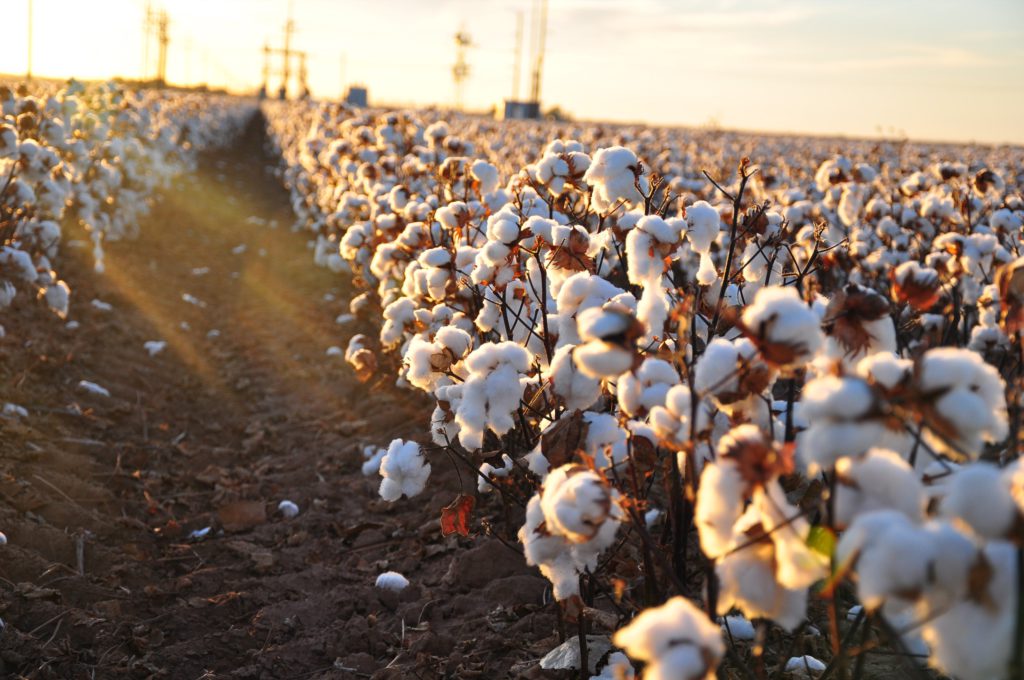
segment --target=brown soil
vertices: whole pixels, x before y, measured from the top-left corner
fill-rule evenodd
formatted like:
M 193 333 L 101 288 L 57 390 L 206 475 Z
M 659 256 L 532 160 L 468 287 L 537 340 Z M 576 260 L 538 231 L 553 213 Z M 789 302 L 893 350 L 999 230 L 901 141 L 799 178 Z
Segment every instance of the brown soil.
M 23 295 L 4 323 L 9 334 L 0 343 L 0 400 L 28 407 L 29 419 L 0 421 L 0 525 L 10 541 L 0 549 L 0 676 L 37 678 L 466 678 L 539 677 L 534 662 L 557 643 L 553 607 L 543 605 L 547 583 L 509 545 L 485 536 L 441 538 L 438 517 L 460 490 L 460 481 L 446 460 L 435 461 L 433 477 L 425 495 L 388 506 L 376 494 L 377 479 L 361 475 L 361 444 L 422 436 L 428 411 L 415 397 L 383 385 L 360 385 L 340 358 L 324 355 L 330 345 L 344 346 L 358 326 L 333 323 L 352 295 L 342 277 L 314 267 L 303 236 L 291 232 L 288 198 L 270 172 L 258 120 L 235 148 L 203 160 L 201 168 L 165 192 L 136 242 L 110 245 L 106 275 L 93 275 L 87 249 L 65 248 L 64 274 L 74 287 L 73 316 L 82 326 L 71 332 Z M 413 584 L 399 595 L 374 588 L 376 574 L 389 569 L 404 573 Z M 477 514 L 496 516 L 497 532 L 507 536 L 516 529 L 490 499 Z M 85 378 L 110 390 L 108 399 L 75 388 Z M 288 520 L 276 511 L 283 498 L 297 502 L 301 514 Z M 167 350 L 151 359 L 142 343 L 159 338 L 168 341 Z M 91 307 L 93 297 L 114 305 L 108 313 Z M 184 292 L 205 303 L 205 308 L 184 301 Z M 190 538 L 191 532 L 207 527 L 206 538 Z

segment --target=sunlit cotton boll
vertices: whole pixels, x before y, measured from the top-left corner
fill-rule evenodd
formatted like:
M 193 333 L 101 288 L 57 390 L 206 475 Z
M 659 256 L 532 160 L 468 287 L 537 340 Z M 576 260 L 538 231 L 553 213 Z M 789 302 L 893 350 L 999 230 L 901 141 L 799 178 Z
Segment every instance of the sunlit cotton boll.
M 605 213 L 619 205 L 629 205 L 643 199 L 637 188 L 637 183 L 644 192 L 649 191 L 649 182 L 641 172 L 640 162 L 635 153 L 627 148 L 617 146 L 598 150 L 584 176 L 584 181 L 593 188 L 594 207 L 600 212 Z
M 399 592 L 408 587 L 410 583 L 408 579 L 400 573 L 392 571 L 387 571 L 378 575 L 375 585 L 379 589 Z
M 714 678 L 716 669 L 725 651 L 720 628 L 687 599 L 677 595 L 660 606 L 645 609 L 629 624 L 615 633 L 612 641 L 632 658 L 647 663 L 644 678 L 648 680 L 701 680 Z
M 423 491 L 431 469 L 430 463 L 426 461 L 418 443 L 412 441 L 406 442 L 401 439 L 395 439 L 390 444 L 387 452 L 381 461 L 379 470 L 382 477 L 379 493 L 382 498 L 389 502 L 397 501 L 401 496 L 414 497 Z
M 298 516 L 300 511 L 298 506 L 290 500 L 281 500 L 278 506 L 278 511 L 286 518 L 290 519 Z
M 818 316 L 800 297 L 795 288 L 773 286 L 760 289 L 755 296 L 753 303 L 743 310 L 742 321 L 750 338 L 755 344 L 766 362 L 782 369 L 796 369 L 809 362 L 824 343 L 824 337 Z

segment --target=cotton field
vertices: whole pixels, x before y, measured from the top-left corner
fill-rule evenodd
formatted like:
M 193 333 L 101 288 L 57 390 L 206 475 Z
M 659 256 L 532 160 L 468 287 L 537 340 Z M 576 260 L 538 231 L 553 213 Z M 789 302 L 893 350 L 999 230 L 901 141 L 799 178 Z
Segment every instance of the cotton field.
M 73 80 L 64 84 L 0 85 L 0 666 L 11 677 L 451 678 L 489 677 L 618 680 L 944 678 L 994 680 L 1024 678 L 1024 472 L 1020 454 L 1024 360 L 1024 148 L 761 134 L 605 123 L 510 120 L 434 108 L 371 108 L 309 98 L 285 100 Z
M 387 503 L 415 505 L 441 468 L 461 468 L 463 492 L 442 514 L 442 526 L 461 534 L 494 514 L 517 517 L 516 550 L 549 581 L 563 642 L 575 648 L 578 677 L 688 680 L 723 677 L 862 677 L 869 650 L 888 650 L 898 677 L 929 677 L 926 668 L 964 680 L 1021 677 L 1024 645 L 1024 471 L 1019 462 L 1024 264 L 1021 254 L 1024 152 L 1019 148 L 860 141 L 570 123 L 495 122 L 479 117 L 410 110 L 353 110 L 337 103 L 265 103 L 262 109 L 300 233 L 312 241 L 314 263 L 356 284 L 349 310 L 368 331 L 352 335 L 344 358 L 358 379 L 407 391 L 420 410 L 421 438 L 368 447 L 364 468 Z

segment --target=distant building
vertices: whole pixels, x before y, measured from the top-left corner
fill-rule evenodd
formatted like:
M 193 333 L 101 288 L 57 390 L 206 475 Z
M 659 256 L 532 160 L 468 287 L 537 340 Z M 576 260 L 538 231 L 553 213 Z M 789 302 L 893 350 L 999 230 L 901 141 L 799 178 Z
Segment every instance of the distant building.
M 345 98 L 345 103 L 355 107 L 368 107 L 368 91 L 366 87 L 358 86 L 350 86 L 347 91 Z
M 535 120 L 541 118 L 541 110 L 539 101 L 527 101 L 505 100 L 502 107 L 498 107 L 497 111 L 499 120 Z

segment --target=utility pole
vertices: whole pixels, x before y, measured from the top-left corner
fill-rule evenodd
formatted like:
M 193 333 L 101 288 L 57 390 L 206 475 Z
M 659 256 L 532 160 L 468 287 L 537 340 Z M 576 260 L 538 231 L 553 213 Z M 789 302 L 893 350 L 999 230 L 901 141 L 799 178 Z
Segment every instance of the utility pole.
M 456 61 L 452 70 L 455 87 L 455 101 L 456 109 L 461 110 L 463 107 L 463 89 L 465 80 L 469 77 L 470 68 L 466 58 L 466 50 L 473 45 L 468 33 L 464 30 L 461 30 L 454 35 L 456 47 Z
M 140 78 L 143 82 L 149 78 L 150 68 L 150 56 L 149 51 L 154 22 L 153 17 L 152 3 L 147 1 L 145 16 L 143 26 L 144 34 L 143 57 L 141 74 Z
M 292 16 L 292 9 L 293 5 L 291 0 L 289 0 L 288 7 L 288 17 L 285 25 L 284 36 L 282 82 L 279 92 L 279 99 L 284 100 L 287 96 L 287 90 L 290 77 L 291 37 L 295 29 L 295 25 Z
M 27 48 L 27 59 L 26 80 L 32 80 L 33 27 L 33 0 L 28 0 L 28 25 Z
M 515 101 L 519 100 L 522 53 L 523 30 L 524 22 L 523 12 L 520 9 L 516 15 L 515 52 L 512 100 Z
M 535 18 L 534 53 L 534 66 L 531 87 L 531 100 L 539 104 L 540 100 L 541 82 L 544 56 L 546 41 L 548 0 L 539 0 L 540 6 L 538 14 Z
M 161 10 L 158 21 L 158 35 L 159 47 L 158 70 L 158 83 L 162 86 L 166 84 L 166 66 L 167 48 L 169 41 L 169 34 L 168 30 L 169 22 L 168 16 L 166 10 Z

